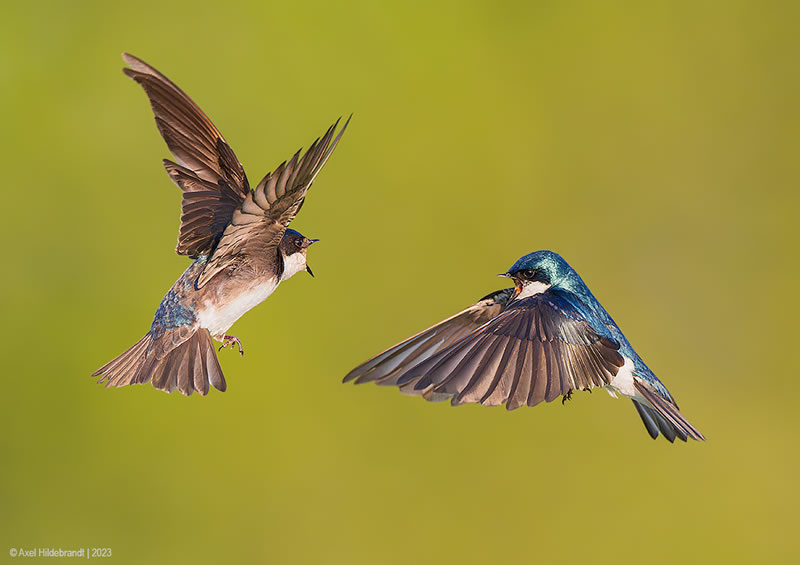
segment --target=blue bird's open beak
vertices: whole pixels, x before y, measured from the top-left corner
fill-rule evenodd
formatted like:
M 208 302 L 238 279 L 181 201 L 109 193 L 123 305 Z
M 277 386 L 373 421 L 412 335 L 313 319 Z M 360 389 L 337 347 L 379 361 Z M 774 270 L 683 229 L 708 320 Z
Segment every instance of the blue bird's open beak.
M 515 283 L 515 291 L 511 299 L 515 298 L 521 292 L 522 288 L 521 281 L 513 277 L 510 273 L 506 272 L 507 273 L 501 273 L 496 276 L 500 277 L 504 277 L 513 279 Z

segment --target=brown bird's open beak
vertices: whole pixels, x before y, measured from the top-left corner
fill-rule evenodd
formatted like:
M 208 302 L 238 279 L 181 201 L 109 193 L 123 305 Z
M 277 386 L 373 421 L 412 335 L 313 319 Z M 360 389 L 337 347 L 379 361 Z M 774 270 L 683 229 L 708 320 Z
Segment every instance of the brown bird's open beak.
M 310 239 L 306 238 L 307 243 L 306 244 L 306 248 L 310 246 L 310 245 L 319 241 L 321 240 L 317 239 Z M 314 273 L 308 265 L 306 267 L 306 271 L 313 277 L 314 277 Z

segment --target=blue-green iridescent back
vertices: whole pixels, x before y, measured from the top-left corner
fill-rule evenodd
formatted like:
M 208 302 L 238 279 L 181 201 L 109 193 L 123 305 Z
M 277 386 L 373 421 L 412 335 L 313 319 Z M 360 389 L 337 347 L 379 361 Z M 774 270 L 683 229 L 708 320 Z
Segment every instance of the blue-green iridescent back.
M 598 335 L 609 337 L 620 343 L 620 353 L 634 362 L 634 374 L 650 383 L 664 396 L 674 402 L 669 392 L 634 350 L 615 322 L 591 292 L 576 271 L 557 253 L 547 250 L 540 250 L 526 255 L 517 260 L 507 273 L 512 275 L 525 269 L 540 270 L 546 274 L 551 286 L 548 292 L 556 294 L 574 308 L 575 318 L 583 318 Z

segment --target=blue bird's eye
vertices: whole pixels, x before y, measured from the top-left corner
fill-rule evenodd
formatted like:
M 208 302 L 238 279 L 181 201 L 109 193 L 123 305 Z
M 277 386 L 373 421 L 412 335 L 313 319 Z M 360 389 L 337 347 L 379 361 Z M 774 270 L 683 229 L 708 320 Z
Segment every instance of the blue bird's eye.
M 536 271 L 531 269 L 526 269 L 522 271 L 521 271 L 520 275 L 522 275 L 522 278 L 529 280 L 533 279 L 536 273 Z

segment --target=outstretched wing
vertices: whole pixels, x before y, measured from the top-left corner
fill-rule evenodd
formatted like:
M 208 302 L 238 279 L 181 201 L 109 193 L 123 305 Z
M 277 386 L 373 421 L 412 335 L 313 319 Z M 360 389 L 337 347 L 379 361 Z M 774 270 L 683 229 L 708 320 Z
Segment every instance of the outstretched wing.
M 299 210 L 309 188 L 337 145 L 349 123 L 349 118 L 334 139 L 334 133 L 340 121 L 335 122 L 321 138 L 316 139 L 301 158 L 299 150 L 288 162 L 282 163 L 276 170 L 263 178 L 254 191 L 250 191 L 234 212 L 209 262 L 197 281 L 197 288 L 201 287 L 221 271 L 235 264 L 244 257 L 261 256 L 270 256 L 275 253 L 286 229 Z
M 176 252 L 194 257 L 210 253 L 234 213 L 251 191 L 242 165 L 219 131 L 191 98 L 165 76 L 143 61 L 129 54 L 123 54 L 123 59 L 131 67 L 123 69 L 124 73 L 143 87 L 150 101 L 158 129 L 177 163 L 164 159 L 164 165 L 171 178 L 183 191 L 181 224 Z
M 623 358 L 618 352 L 620 344 L 608 337 L 597 334 L 569 301 L 557 291 L 550 291 L 512 302 L 499 315 L 471 333 L 413 367 L 397 379 L 398 386 L 412 386 L 417 392 L 450 397 L 452 404 L 479 403 L 486 405 L 506 404 L 507 409 L 514 409 L 524 405 L 533 406 L 543 401 L 549 402 L 574 390 L 587 390 L 594 387 L 607 385 L 623 364 Z
M 443 321 L 395 345 L 350 371 L 344 378 L 343 383 L 355 380 L 355 384 L 371 382 L 381 385 L 397 385 L 397 381 L 404 371 L 449 346 L 495 317 L 504 309 L 513 292 L 513 287 L 493 292 L 471 306 Z M 410 386 L 404 387 L 404 392 L 419 393 L 413 389 L 413 382 Z

